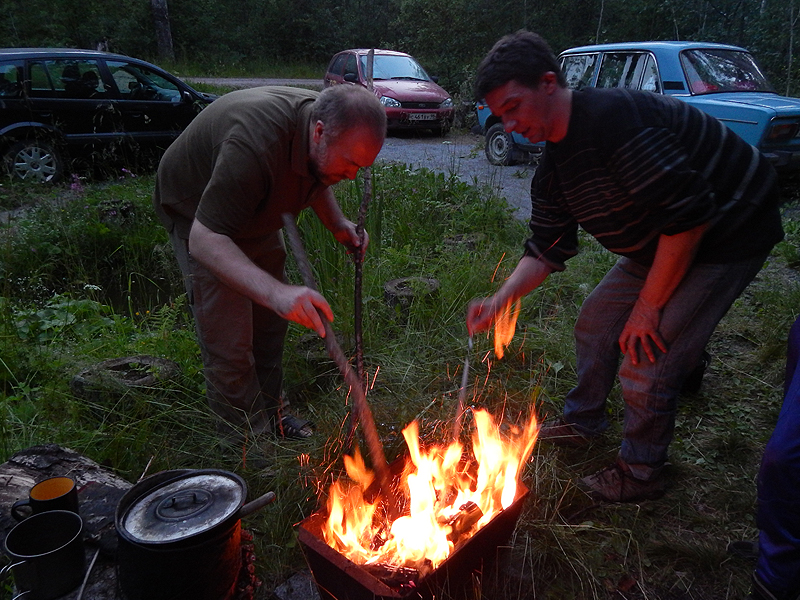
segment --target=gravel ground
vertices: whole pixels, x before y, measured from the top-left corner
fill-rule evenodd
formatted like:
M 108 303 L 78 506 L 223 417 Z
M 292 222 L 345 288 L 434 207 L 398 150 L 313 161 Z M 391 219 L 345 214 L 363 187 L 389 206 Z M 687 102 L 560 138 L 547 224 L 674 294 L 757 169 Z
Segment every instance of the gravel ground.
M 535 167 L 528 165 L 518 165 L 502 167 L 491 165 L 486 158 L 484 152 L 484 136 L 468 133 L 449 133 L 444 137 L 423 133 L 401 132 L 388 135 L 377 161 L 393 162 L 408 165 L 411 169 L 427 168 L 437 172 L 455 175 L 466 183 L 478 185 L 489 185 L 513 207 L 516 218 L 527 221 L 530 215 L 530 182 Z

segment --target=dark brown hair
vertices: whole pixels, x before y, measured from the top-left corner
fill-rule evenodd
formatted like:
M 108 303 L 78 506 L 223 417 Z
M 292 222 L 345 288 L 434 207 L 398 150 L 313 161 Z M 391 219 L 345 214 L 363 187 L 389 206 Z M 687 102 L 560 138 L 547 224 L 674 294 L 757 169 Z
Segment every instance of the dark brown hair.
M 556 73 L 558 84 L 562 87 L 566 87 L 566 81 L 554 54 L 545 40 L 536 33 L 521 30 L 513 34 L 506 35 L 497 42 L 478 66 L 475 84 L 475 95 L 478 100 L 484 99 L 487 93 L 511 81 L 515 81 L 532 88 L 538 87 L 542 76 L 549 71 Z

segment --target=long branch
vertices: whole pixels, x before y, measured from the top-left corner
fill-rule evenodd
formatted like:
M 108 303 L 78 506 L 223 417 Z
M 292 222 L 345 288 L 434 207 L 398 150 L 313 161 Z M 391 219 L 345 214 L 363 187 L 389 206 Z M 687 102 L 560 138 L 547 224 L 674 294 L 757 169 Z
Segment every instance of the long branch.
M 383 496 L 387 499 L 392 499 L 391 480 L 388 465 L 379 438 L 372 414 L 367 402 L 363 385 L 348 363 L 336 339 L 330 322 L 320 313 L 321 318 L 325 328 L 325 336 L 324 341 L 329 355 L 336 364 L 350 389 L 364 433 L 373 466 L 377 474 Z M 285 212 L 282 216 L 285 229 L 288 235 L 290 245 L 305 286 L 316 291 L 317 287 L 296 225 L 292 215 Z

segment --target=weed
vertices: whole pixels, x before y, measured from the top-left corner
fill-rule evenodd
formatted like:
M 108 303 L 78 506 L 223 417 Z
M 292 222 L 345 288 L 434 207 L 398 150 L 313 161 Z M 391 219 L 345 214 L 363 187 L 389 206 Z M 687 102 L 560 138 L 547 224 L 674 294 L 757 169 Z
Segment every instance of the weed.
M 150 207 L 151 174 L 52 188 L 0 185 L 0 201 L 9 207 L 27 207 L 0 230 L 0 447 L 5 457 L 31 445 L 52 442 L 71 447 L 134 482 L 148 470 L 213 467 L 243 474 L 253 497 L 272 489 L 279 499 L 244 523 L 255 535 L 263 598 L 305 562 L 295 539 L 296 524 L 319 507 L 329 483 L 341 474 L 348 399 L 340 376 L 316 335 L 290 324 L 285 356 L 286 391 L 296 408 L 318 425 L 313 439 L 290 444 L 273 438 L 233 450 L 217 441 L 205 401 L 201 359 L 171 248 Z M 792 211 L 786 211 L 787 242 L 776 248 L 764 270 L 721 322 L 708 347 L 713 358 L 699 393 L 681 398 L 668 476 L 672 488 L 664 499 L 636 505 L 597 505 L 575 486 L 577 478 L 611 462 L 618 448 L 623 406 L 616 388 L 607 406 L 611 427 L 603 440 L 582 451 L 537 447 L 523 477 L 532 492 L 507 550 L 468 586 L 468 598 L 483 598 L 742 598 L 753 566 L 724 554 L 728 541 L 754 537 L 755 472 L 779 410 L 786 337 L 800 305 L 800 287 L 792 245 L 800 233 Z M 502 200 L 455 177 L 393 166 L 373 166 L 373 198 L 365 224 L 371 240 L 364 262 L 364 353 L 369 384 L 368 397 L 389 460 L 404 454 L 401 429 L 413 419 L 419 420 L 422 441 L 440 441 L 455 410 L 466 343 L 465 308 L 470 299 L 492 293 L 514 267 L 526 232 Z M 581 254 L 524 300 L 515 335 L 502 361 L 494 358 L 491 338 L 475 337 L 467 401 L 514 422 L 535 408 L 540 416 L 560 414 L 562 397 L 575 383 L 572 326 L 584 299 L 616 259 L 583 234 Z M 318 285 L 335 312 L 334 328 L 346 353 L 353 352 L 353 265 L 313 214 L 303 213 L 298 221 Z M 180 374 L 162 386 L 79 400 L 68 385 L 75 373 L 105 359 L 136 354 L 168 358 L 180 365 Z M 384 300 L 384 283 L 400 277 L 434 277 L 440 285 L 433 300 L 416 297 L 401 313 Z M 346 214 L 356 217 L 362 193 L 359 181 L 338 185 L 335 192 Z M 254 453 L 272 463 L 269 476 L 252 468 Z M 293 261 L 288 260 L 288 279 L 301 282 Z

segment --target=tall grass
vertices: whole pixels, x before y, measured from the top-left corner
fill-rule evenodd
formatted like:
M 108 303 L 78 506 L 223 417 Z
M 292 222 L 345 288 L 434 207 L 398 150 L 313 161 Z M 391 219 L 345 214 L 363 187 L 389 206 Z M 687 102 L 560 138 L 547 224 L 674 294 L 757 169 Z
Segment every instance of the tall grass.
M 151 176 L 140 177 L 57 189 L 4 184 L 0 193 L 32 206 L 0 230 L 0 449 L 3 459 L 30 445 L 52 442 L 77 450 L 133 482 L 144 473 L 169 468 L 221 467 L 243 474 L 253 496 L 273 489 L 279 500 L 244 523 L 255 535 L 263 599 L 285 578 L 306 566 L 295 539 L 296 524 L 317 509 L 330 481 L 341 474 L 348 399 L 341 377 L 317 337 L 291 324 L 286 347 L 286 392 L 298 412 L 316 422 L 317 436 L 304 442 L 264 441 L 234 450 L 217 441 L 204 398 L 202 365 L 171 249 L 150 208 Z M 671 456 L 670 491 L 664 499 L 636 505 L 597 505 L 575 487 L 577 478 L 612 461 L 618 447 L 623 403 L 615 389 L 607 405 L 613 427 L 605 439 L 586 450 L 568 451 L 539 445 L 524 474 L 532 493 L 503 558 L 467 587 L 470 598 L 743 598 L 752 565 L 724 554 L 728 541 L 754 537 L 755 478 L 759 457 L 779 410 L 786 335 L 800 304 L 800 291 L 791 244 L 797 242 L 793 213 L 787 213 L 788 244 L 777 247 L 764 271 L 724 319 L 711 342 L 712 363 L 700 393 L 682 399 Z M 370 403 L 389 460 L 403 453 L 402 427 L 417 418 L 423 441 L 441 441 L 454 414 L 466 347 L 465 308 L 469 299 L 492 293 L 515 266 L 526 231 L 500 199 L 452 177 L 383 164 L 373 168 L 374 193 L 366 226 L 372 239 L 364 264 L 364 346 Z M 504 360 L 495 360 L 490 338 L 478 336 L 471 359 L 469 402 L 514 423 L 533 407 L 542 415 L 560 413 L 562 397 L 575 382 L 572 325 L 583 300 L 614 260 L 586 236 L 579 257 L 524 300 L 516 334 Z M 353 264 L 313 215 L 303 213 L 298 224 L 320 288 L 335 312 L 334 327 L 346 353 L 353 353 Z M 70 379 L 84 368 L 104 359 L 141 354 L 169 358 L 180 365 L 181 375 L 156 388 L 80 398 L 70 388 Z M 406 307 L 389 306 L 383 286 L 391 278 L 436 277 L 440 287 L 434 296 L 419 295 Z M 363 192 L 357 182 L 338 185 L 336 194 L 346 214 L 355 219 Z M 267 459 L 271 469 L 256 470 L 253 458 Z M 300 283 L 293 260 L 289 260 L 289 278 Z

